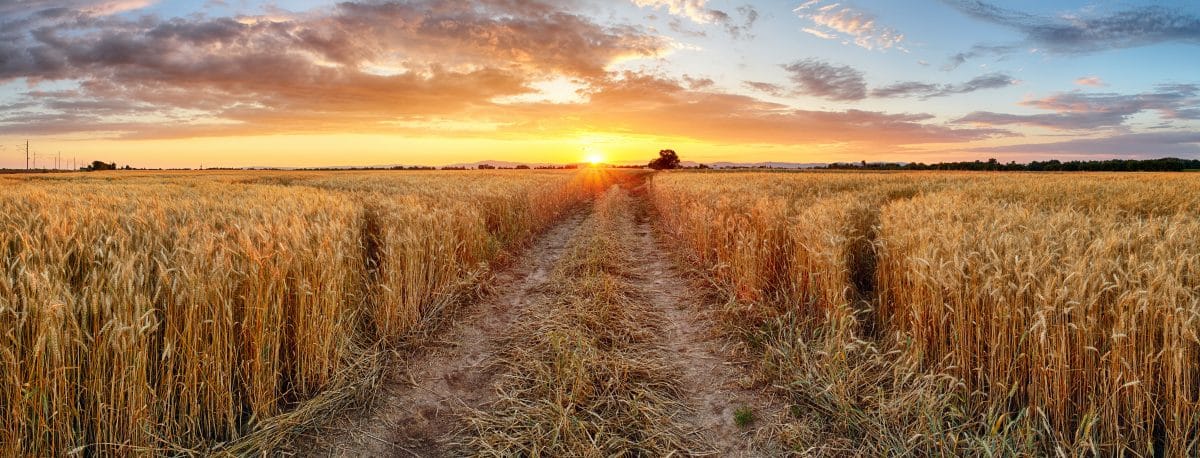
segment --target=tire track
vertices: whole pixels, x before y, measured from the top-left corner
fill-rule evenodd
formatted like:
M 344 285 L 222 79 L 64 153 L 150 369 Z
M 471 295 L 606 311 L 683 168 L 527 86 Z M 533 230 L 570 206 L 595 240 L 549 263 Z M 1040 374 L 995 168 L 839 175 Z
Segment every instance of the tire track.
M 786 414 L 786 407 L 754 382 L 746 358 L 733 339 L 725 337 L 704 309 L 703 289 L 680 271 L 669 255 L 669 249 L 655 234 L 648 216 L 648 203 L 641 199 L 635 231 L 639 242 L 631 262 L 637 266 L 631 281 L 643 297 L 663 316 L 665 325 L 661 343 L 667 359 L 680 369 L 682 376 L 679 383 L 686 395 L 686 401 L 695 415 L 687 419 L 722 457 L 778 456 L 787 454 L 774 439 L 775 434 L 768 430 Z M 752 418 L 747 424 L 738 425 L 734 415 L 747 408 Z
M 563 255 L 570 241 L 585 219 L 587 212 L 576 212 L 548 231 L 520 259 L 516 265 L 499 273 L 494 294 L 474 305 L 441 335 L 440 339 L 402 358 L 374 407 L 366 414 L 345 418 L 326 428 L 324 437 L 315 437 L 309 450 L 301 450 L 296 454 L 304 456 L 390 457 L 395 456 L 442 456 L 447 454 L 445 439 L 450 436 L 461 414 L 484 405 L 494 399 L 493 381 L 497 371 L 490 364 L 502 338 L 507 335 L 519 310 L 545 299 L 540 290 L 548 278 L 548 273 Z

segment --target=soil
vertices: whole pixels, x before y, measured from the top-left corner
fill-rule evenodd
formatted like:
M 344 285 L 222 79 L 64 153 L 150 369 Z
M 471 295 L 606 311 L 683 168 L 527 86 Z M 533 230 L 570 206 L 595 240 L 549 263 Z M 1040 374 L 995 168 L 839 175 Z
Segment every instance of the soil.
M 405 359 L 384 388 L 384 392 L 369 413 L 339 420 L 302 455 L 386 457 L 452 455 L 449 444 L 463 414 L 486 407 L 494 398 L 500 367 L 489 364 L 522 309 L 546 300 L 543 285 L 587 215 L 582 212 L 572 215 L 546 233 L 512 268 L 498 274 L 496 293 L 471 307 L 435 341 Z M 774 456 L 782 454 L 764 429 L 777 423 L 785 411 L 780 403 L 751 381 L 748 362 L 734 340 L 722 334 L 705 309 L 704 290 L 675 265 L 644 211 L 640 210 L 635 231 L 640 242 L 630 263 L 637 267 L 631 281 L 643 299 L 650 301 L 664 318 L 666 328 L 657 347 L 669 353 L 665 359 L 681 369 L 684 400 L 691 415 L 683 420 L 709 443 L 718 456 Z M 749 407 L 755 419 L 748 425 L 738 426 L 733 418 L 736 410 Z
M 695 416 L 686 420 L 706 438 L 722 457 L 775 456 L 783 454 L 772 439 L 773 435 L 763 429 L 779 423 L 780 416 L 786 414 L 782 404 L 764 391 L 766 387 L 756 386 L 749 374 L 750 365 L 736 341 L 722 334 L 705 305 L 704 288 L 679 269 L 668 254 L 667 247 L 655 233 L 647 218 L 639 215 L 636 231 L 642 242 L 633 261 L 639 266 L 634 282 L 643 296 L 653 304 L 665 318 L 666 329 L 661 344 L 670 353 L 666 358 L 682 370 L 682 378 L 679 382 L 685 393 L 688 406 Z M 735 411 L 749 407 L 754 419 L 748 424 L 740 427 L 734 420 Z
M 481 302 L 470 306 L 437 340 L 426 345 L 418 352 L 403 358 L 369 413 L 344 419 L 324 429 L 323 437 L 314 438 L 311 449 L 300 455 L 361 457 L 444 456 L 448 454 L 446 440 L 454 430 L 461 413 L 483 406 L 494 398 L 494 379 L 498 374 L 488 363 L 520 310 L 545 297 L 539 292 L 549 273 L 586 217 L 586 212 L 577 212 L 546 232 L 512 267 L 497 274 L 495 292 Z

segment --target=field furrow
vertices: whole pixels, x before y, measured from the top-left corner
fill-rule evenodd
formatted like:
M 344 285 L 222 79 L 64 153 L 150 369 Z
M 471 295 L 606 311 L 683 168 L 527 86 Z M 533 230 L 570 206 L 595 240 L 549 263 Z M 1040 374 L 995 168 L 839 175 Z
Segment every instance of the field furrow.
M 679 372 L 678 384 L 683 392 L 683 398 L 690 414 L 682 419 L 690 428 L 698 431 L 715 452 L 715 456 L 769 456 L 784 453 L 770 430 L 787 413 L 783 402 L 766 391 L 766 387 L 752 376 L 751 357 L 737 340 L 723 333 L 723 329 L 716 321 L 720 319 L 711 303 L 714 299 L 702 283 L 702 279 L 681 270 L 670 250 L 653 228 L 649 205 L 643 200 L 636 203 L 637 223 L 633 230 L 634 249 L 628 261 L 634 266 L 629 280 L 642 299 L 650 304 L 663 323 L 659 340 L 660 350 Z
M 499 399 L 470 416 L 462 453 L 490 456 L 609 456 L 620 454 L 651 456 L 703 454 L 711 450 L 698 433 L 679 420 L 686 412 L 678 380 L 680 371 L 661 353 L 658 341 L 665 323 L 630 281 L 634 274 L 631 255 L 636 238 L 632 211 L 626 191 L 614 188 L 598 201 L 588 221 L 553 272 L 546 289 L 548 301 L 522 312 L 499 361 L 506 373 L 497 388 Z
M 498 372 L 492 364 L 501 341 L 514 331 L 514 319 L 520 311 L 544 301 L 546 297 L 541 292 L 547 282 L 549 270 L 561 260 L 569 242 L 579 229 L 587 213 L 575 212 L 549 230 L 510 268 L 498 273 L 493 283 L 498 286 L 482 301 L 470 305 L 444 332 L 434 335 L 430 343 L 398 358 L 399 364 L 391 378 L 381 389 L 374 406 L 366 414 L 346 417 L 327 427 L 313 440 L 312 449 L 304 448 L 295 451 L 303 456 L 437 456 L 447 454 L 445 441 L 455 425 L 455 419 L 465 411 L 481 407 L 494 398 L 493 381 Z

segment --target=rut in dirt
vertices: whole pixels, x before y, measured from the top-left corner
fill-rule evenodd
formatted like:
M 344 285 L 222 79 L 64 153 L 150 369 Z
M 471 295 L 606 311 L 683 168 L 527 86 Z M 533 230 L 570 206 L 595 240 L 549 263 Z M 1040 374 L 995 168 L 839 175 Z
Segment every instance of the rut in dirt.
M 451 436 L 462 413 L 481 407 L 495 398 L 494 381 L 498 371 L 488 363 L 495 357 L 501 339 L 508 334 L 518 311 L 546 298 L 540 291 L 547 280 L 549 271 L 558 262 L 586 216 L 585 212 L 575 212 L 549 230 L 511 267 L 497 274 L 494 293 L 475 304 L 469 305 L 436 340 L 397 360 L 399 365 L 385 384 L 369 412 L 353 415 L 326 427 L 320 437 L 313 437 L 311 447 L 297 453 L 306 456 L 386 457 L 405 456 L 448 456 L 446 439 Z
M 630 197 L 619 187 L 613 187 L 595 202 L 593 211 L 552 273 L 547 288 L 549 300 L 522 311 L 496 363 L 506 371 L 497 387 L 498 400 L 470 415 L 459 453 L 474 456 L 652 456 L 697 455 L 708 451 L 701 438 L 679 420 L 686 412 L 681 400 L 683 394 L 676 384 L 680 372 L 658 351 L 657 340 L 664 323 L 629 282 L 633 245 Z
M 434 341 L 404 358 L 369 413 L 338 420 L 302 456 L 510 456 L 514 455 L 573 456 L 587 455 L 772 456 L 781 454 L 768 425 L 777 425 L 785 405 L 769 396 L 764 387 L 754 386 L 744 352 L 709 317 L 704 288 L 677 266 L 652 225 L 647 203 L 641 193 L 615 188 L 596 202 L 591 212 L 577 212 L 546 233 L 513 267 L 498 274 L 495 294 L 471 306 Z M 746 425 L 734 420 L 737 411 L 749 412 L 753 419 Z
M 667 251 L 654 234 L 643 197 L 615 188 L 602 198 L 551 276 L 548 299 L 522 311 L 497 363 L 506 370 L 497 387 L 498 400 L 470 415 L 458 453 L 487 456 L 765 456 L 781 454 L 764 425 L 773 425 L 783 409 L 760 388 L 751 385 L 746 366 L 737 361 L 732 340 L 724 338 L 702 311 L 706 308 L 701 291 L 673 265 Z M 738 411 L 749 413 L 741 424 L 734 417 Z
M 636 267 L 631 282 L 663 318 L 666 325 L 660 337 L 662 349 L 681 371 L 679 382 L 692 414 L 686 421 L 702 435 L 719 457 L 776 456 L 785 454 L 772 428 L 780 423 L 787 411 L 785 402 L 775 397 L 751 376 L 752 362 L 739 341 L 727 335 L 715 320 L 717 305 L 710 303 L 701 280 L 685 273 L 669 254 L 669 248 L 651 222 L 650 204 L 644 198 L 637 200 L 637 223 L 634 232 L 639 242 L 631 261 Z M 740 425 L 736 418 L 740 412 L 746 422 Z

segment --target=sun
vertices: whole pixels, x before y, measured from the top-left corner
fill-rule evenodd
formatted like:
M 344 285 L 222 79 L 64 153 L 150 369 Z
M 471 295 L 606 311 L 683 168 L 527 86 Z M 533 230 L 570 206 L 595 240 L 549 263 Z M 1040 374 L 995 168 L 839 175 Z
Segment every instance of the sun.
M 596 148 L 592 147 L 586 147 L 584 153 L 585 151 L 585 160 L 593 166 L 595 166 L 604 163 L 605 159 L 604 154 Z

